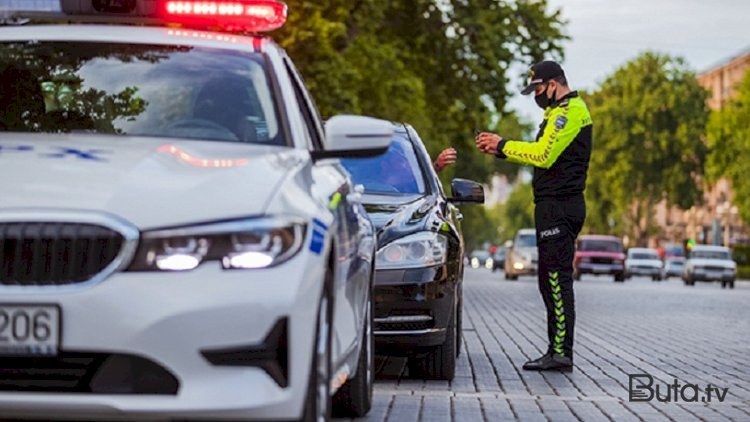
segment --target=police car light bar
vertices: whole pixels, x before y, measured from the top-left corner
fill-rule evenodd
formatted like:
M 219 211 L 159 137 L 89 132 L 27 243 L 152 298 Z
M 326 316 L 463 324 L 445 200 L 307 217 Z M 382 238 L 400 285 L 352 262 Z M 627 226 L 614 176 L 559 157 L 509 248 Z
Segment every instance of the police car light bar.
M 205 29 L 220 28 L 227 31 L 256 33 L 272 31 L 283 26 L 286 22 L 288 9 L 286 4 L 277 0 L 113 0 L 60 0 L 63 12 L 69 19 L 93 22 L 113 23 L 117 22 L 141 24 L 176 24 L 197 29 Z
M 201 23 L 214 24 L 223 26 L 240 27 L 252 32 L 265 32 L 274 30 L 283 26 L 287 18 L 287 4 L 274 0 L 197 1 L 183 0 L 166 0 L 161 11 L 167 20 L 179 23 Z

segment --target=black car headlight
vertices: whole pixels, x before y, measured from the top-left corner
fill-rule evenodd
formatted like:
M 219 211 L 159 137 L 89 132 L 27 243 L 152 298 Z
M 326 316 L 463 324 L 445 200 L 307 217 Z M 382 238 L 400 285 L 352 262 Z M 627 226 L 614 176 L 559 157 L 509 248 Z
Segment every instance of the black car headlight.
M 384 246 L 377 252 L 376 261 L 376 269 L 394 269 L 427 267 L 444 264 L 446 260 L 448 241 L 447 237 L 434 232 L 421 232 L 416 234 L 410 235 L 396 240 Z
M 287 261 L 299 251 L 304 241 L 306 225 L 301 219 L 282 217 L 270 217 L 238 220 L 179 228 L 149 231 L 142 233 L 137 252 L 128 270 L 133 271 L 190 271 L 205 262 L 213 261 L 220 262 L 224 269 L 259 269 L 272 267 Z

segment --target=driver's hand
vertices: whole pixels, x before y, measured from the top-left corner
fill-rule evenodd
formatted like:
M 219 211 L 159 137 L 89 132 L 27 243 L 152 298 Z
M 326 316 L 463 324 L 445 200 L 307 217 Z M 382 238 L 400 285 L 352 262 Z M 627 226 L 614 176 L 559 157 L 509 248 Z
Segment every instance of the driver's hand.
M 445 168 L 456 163 L 458 158 L 457 151 L 453 148 L 447 148 L 439 154 L 438 158 L 434 163 L 434 167 L 437 172 L 441 172 Z

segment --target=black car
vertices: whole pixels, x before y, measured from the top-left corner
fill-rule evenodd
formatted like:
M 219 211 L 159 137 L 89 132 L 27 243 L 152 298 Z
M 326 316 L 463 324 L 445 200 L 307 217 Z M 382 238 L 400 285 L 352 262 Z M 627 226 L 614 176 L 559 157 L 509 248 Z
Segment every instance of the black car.
M 484 190 L 480 184 L 458 178 L 452 182 L 452 197 L 446 197 L 426 149 L 414 129 L 405 124 L 395 124 L 393 143 L 386 154 L 377 158 L 341 160 L 351 174 L 354 182 L 364 187 L 363 203 L 378 231 L 378 246 L 375 287 L 375 327 L 376 349 L 381 354 L 409 356 L 410 374 L 425 378 L 450 380 L 454 376 L 456 358 L 460 351 L 464 246 L 460 226 L 461 215 L 455 203 L 484 203 Z

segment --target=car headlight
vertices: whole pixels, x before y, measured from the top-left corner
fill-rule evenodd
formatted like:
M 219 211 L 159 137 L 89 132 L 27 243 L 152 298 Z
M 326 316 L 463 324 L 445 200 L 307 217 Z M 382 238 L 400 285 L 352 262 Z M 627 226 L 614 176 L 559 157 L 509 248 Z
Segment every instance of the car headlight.
M 133 271 L 191 271 L 204 262 L 212 261 L 221 262 L 223 269 L 260 269 L 276 266 L 290 259 L 300 250 L 304 240 L 306 224 L 300 219 L 280 217 L 248 219 L 171 229 L 143 232 L 136 255 L 128 270 Z
M 427 267 L 446 263 L 448 239 L 444 236 L 433 232 L 421 232 L 416 234 L 407 236 L 396 240 L 386 245 L 377 252 L 376 261 L 376 269 L 412 268 Z

